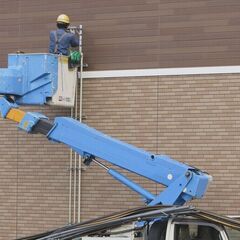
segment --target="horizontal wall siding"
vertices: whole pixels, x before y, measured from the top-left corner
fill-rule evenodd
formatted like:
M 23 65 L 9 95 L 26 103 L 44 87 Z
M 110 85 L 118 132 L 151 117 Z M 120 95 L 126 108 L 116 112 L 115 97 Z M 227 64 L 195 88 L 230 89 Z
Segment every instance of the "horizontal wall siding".
M 36 135 L 30 135 L 18 130 L 16 124 L 5 120 L 0 120 L 0 180 L 0 240 L 7 240 L 14 239 L 54 228 L 68 223 L 68 211 L 69 173 L 67 170 L 69 166 L 69 149 L 58 144 L 49 143 L 44 136 Z M 69 116 L 69 111 L 65 109 L 46 107 L 45 109 L 39 108 L 28 108 L 23 110 L 42 112 L 52 118 L 59 115 Z
M 89 70 L 123 69 L 144 68 L 179 67 L 233 65 L 239 65 L 240 45 L 240 31 L 239 20 L 240 2 L 236 0 L 225 1 L 221 0 L 198 0 L 194 1 L 188 0 L 179 1 L 155 0 L 121 0 L 117 1 L 105 0 L 100 1 L 92 0 L 49 1 L 45 0 L 41 1 L 13 0 L 11 1 L 1 0 L 0 19 L 2 23 L 0 27 L 1 34 L 0 45 L 0 60 L 2 65 L 6 65 L 6 53 L 22 50 L 28 52 L 46 52 L 48 48 L 48 35 L 50 30 L 55 28 L 55 21 L 57 14 L 66 13 L 70 16 L 73 24 L 83 24 L 84 30 L 84 44 L 85 60 L 89 65 Z
M 208 172 L 213 178 L 205 198 L 192 203 L 193 205 L 222 214 L 235 215 L 240 215 L 239 189 L 240 185 L 240 163 L 239 159 L 240 149 L 240 126 L 239 122 L 240 114 L 240 108 L 239 91 L 240 87 L 239 74 L 224 74 L 220 75 L 201 75 L 166 77 L 136 78 L 94 79 L 84 80 L 84 116 L 88 124 L 106 133 L 152 152 L 168 155 L 175 159 L 197 167 Z M 111 212 L 115 210 L 142 204 L 139 197 L 115 181 L 111 181 L 111 177 L 106 175 L 98 167 L 92 166 L 83 173 L 82 204 L 82 219 L 87 219 L 91 216 L 97 216 Z M 161 187 L 137 177 L 134 179 L 154 193 L 160 191 Z
M 208 172 L 214 177 L 210 187 L 204 200 L 192 202 L 196 206 L 223 214 L 240 215 L 239 189 L 240 185 L 240 163 L 239 159 L 240 151 L 240 127 L 239 123 L 240 113 L 239 91 L 240 87 L 239 74 L 218 74 L 216 75 L 192 75 L 186 76 L 90 79 L 84 80 L 83 113 L 85 123 L 107 134 L 155 153 L 168 155 L 175 159 L 195 166 Z M 29 135 L 17 130 L 15 125 L 5 120 L 0 120 L 0 151 L 1 155 L 0 164 L 0 239 L 12 239 L 16 237 L 24 236 L 67 224 L 68 218 L 69 173 L 67 169 L 69 165 L 69 149 L 60 144 L 55 144 L 38 135 Z M 81 220 L 85 220 L 122 209 L 144 205 L 140 197 L 113 179 L 104 170 L 93 164 L 82 170 L 81 201 Z M 43 112 L 52 119 L 56 116 L 69 116 L 69 111 L 64 109 L 48 107 L 46 108 L 32 108 L 27 110 Z M 126 174 L 155 194 L 159 192 L 162 188 L 151 182 L 132 174 Z
M 55 27 L 55 17 L 63 12 L 70 16 L 73 24 L 83 23 L 84 27 L 84 44 L 85 60 L 89 65 L 89 70 L 206 66 L 229 65 L 239 65 L 239 44 L 240 36 L 239 17 L 240 3 L 236 0 L 225 1 L 221 0 L 183 0 L 180 5 L 178 0 L 120 0 L 116 1 L 104 0 L 37 1 L 19 0 L 2 0 L 0 11 L 0 33 L 0 66 L 7 66 L 7 54 L 21 50 L 27 52 L 46 52 L 48 44 L 48 32 Z M 240 74 L 162 77 L 91 79 L 84 80 L 84 91 L 83 103 L 85 122 L 103 132 L 153 152 L 167 154 L 178 160 L 192 164 L 209 172 L 214 179 L 204 200 L 195 202 L 196 205 L 219 213 L 239 215 L 239 171 L 240 167 L 239 128 L 240 109 L 239 104 Z M 15 125 L 4 120 L 0 120 L 1 135 L 0 140 L 0 239 L 12 239 L 64 225 L 68 223 L 68 180 L 69 150 L 61 145 L 51 143 L 42 137 L 30 135 L 17 131 Z M 142 204 L 139 197 L 112 179 L 102 170 L 93 165 L 82 172 L 82 193 L 81 216 L 84 220 L 122 209 Z M 43 112 L 52 119 L 57 116 L 69 116 L 69 111 L 65 109 L 49 107 L 47 108 L 29 108 L 33 110 Z M 156 194 L 162 188 L 140 178 L 126 174 Z

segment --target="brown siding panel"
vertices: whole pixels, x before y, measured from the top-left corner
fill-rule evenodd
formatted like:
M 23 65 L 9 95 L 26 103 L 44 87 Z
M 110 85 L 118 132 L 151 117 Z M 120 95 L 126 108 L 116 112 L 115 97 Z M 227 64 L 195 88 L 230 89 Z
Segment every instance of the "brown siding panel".
M 0 19 L 2 23 L 0 29 L 2 33 L 0 42 L 1 50 L 0 59 L 2 64 L 6 66 L 6 54 L 20 49 L 27 52 L 46 52 L 48 48 L 48 34 L 50 30 L 55 28 L 55 18 L 59 13 L 66 12 L 71 18 L 73 24 L 84 24 L 84 49 L 86 60 L 89 64 L 89 70 L 144 68 L 144 64 L 139 63 L 136 58 L 142 59 L 145 63 L 145 68 L 178 67 L 229 65 L 239 65 L 240 48 L 238 43 L 240 39 L 239 14 L 240 4 L 238 0 L 224 1 L 202 0 L 192 1 L 188 0 L 180 1 L 157 1 L 144 0 L 98 1 L 62 1 L 31 1 L 16 0 L 12 1 L 2 1 Z M 185 61 L 177 61 L 178 56 Z M 204 57 L 200 54 L 204 48 Z M 132 61 L 128 66 L 127 61 Z M 117 63 L 112 59 L 117 59 Z M 158 56 L 152 58 L 152 55 Z
M 183 0 L 180 5 L 178 0 L 122 0 L 116 1 L 104 0 L 100 1 L 92 0 L 48 1 L 2 0 L 0 9 L 1 31 L 0 46 L 0 66 L 7 66 L 6 54 L 20 50 L 31 52 L 46 52 L 48 47 L 48 32 L 55 27 L 55 17 L 63 11 L 71 17 L 73 24 L 84 24 L 84 44 L 85 60 L 89 65 L 89 70 L 149 68 L 232 65 L 239 65 L 240 43 L 239 13 L 240 2 L 236 0 Z M 177 159 L 206 170 L 215 177 L 205 199 L 194 204 L 219 213 L 239 215 L 239 150 L 239 88 L 239 74 L 219 75 L 107 79 L 91 79 L 84 81 L 84 93 L 83 102 L 85 122 L 101 131 L 150 151 L 167 154 Z M 0 142 L 0 239 L 12 239 L 64 225 L 68 223 L 68 177 L 69 150 L 61 145 L 51 143 L 40 136 L 30 135 L 17 131 L 14 124 L 1 120 L 0 129 L 1 133 Z M 84 220 L 117 210 L 142 204 L 138 196 L 110 178 L 105 172 L 94 165 L 82 172 L 82 201 L 81 216 Z M 69 116 L 69 111 L 65 109 L 46 107 L 25 109 L 44 113 L 52 119 L 56 116 Z M 141 178 L 126 174 L 156 194 L 161 188 Z
M 239 94 L 240 85 L 239 74 L 223 74 L 221 75 L 205 75 L 133 78 L 89 79 L 84 81 L 83 112 L 85 123 L 105 133 L 134 145 L 159 154 L 166 154 L 177 160 L 193 165 L 209 172 L 214 179 L 204 199 L 192 204 L 218 213 L 236 215 L 240 215 L 239 196 L 239 171 L 240 167 L 239 158 L 240 151 L 239 122 L 240 115 Z M 69 164 L 69 150 L 61 145 L 52 143 L 40 136 L 28 135 L 17 130 L 15 125 L 5 120 L 1 120 L 0 128 L 1 132 L 0 143 L 1 158 L 0 163 L 0 226 L 0 239 L 12 239 L 16 237 L 24 236 L 67 224 L 68 220 L 68 204 L 69 178 L 67 168 Z M 119 210 L 142 205 L 139 196 L 108 176 L 105 171 L 93 164 L 82 172 L 81 205 L 81 219 L 85 220 Z M 52 118 L 59 115 L 68 116 L 69 110 L 51 107 L 43 108 L 27 108 L 26 110 L 39 111 L 44 113 Z M 122 171 L 155 194 L 162 188 L 142 178 Z

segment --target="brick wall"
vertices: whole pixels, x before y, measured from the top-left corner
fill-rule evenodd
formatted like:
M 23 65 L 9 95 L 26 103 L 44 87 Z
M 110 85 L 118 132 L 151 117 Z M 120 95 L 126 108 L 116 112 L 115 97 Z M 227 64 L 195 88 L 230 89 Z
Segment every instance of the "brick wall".
M 0 151 L 1 155 L 0 160 L 0 226 L 0 239 L 14 239 L 17 237 L 24 236 L 51 228 L 68 223 L 68 175 L 67 168 L 68 166 L 69 152 L 67 148 L 57 144 L 49 143 L 43 136 L 37 135 L 28 135 L 23 132 L 16 130 L 16 124 L 10 122 L 6 120 L 0 120 Z M 51 117 L 59 115 L 68 115 L 70 111 L 63 109 L 47 107 L 45 111 L 42 107 L 37 109 Z M 25 110 L 38 111 L 33 108 Z
M 203 208 L 225 214 L 240 214 L 239 192 L 240 182 L 240 163 L 239 159 L 240 147 L 239 120 L 240 116 L 239 93 L 240 83 L 238 74 L 223 75 L 202 75 L 163 77 L 98 79 L 84 79 L 83 113 L 86 123 L 107 134 L 150 151 L 169 155 L 173 158 L 196 166 L 209 172 L 214 179 L 204 200 L 191 203 Z M 49 142 L 41 136 L 29 135 L 16 130 L 15 124 L 0 120 L 1 135 L 0 140 L 0 232 L 0 239 L 12 239 L 60 226 L 68 223 L 68 204 L 69 178 L 67 169 L 69 162 L 69 150 L 61 144 L 54 144 Z M 81 206 L 81 218 L 84 220 L 122 209 L 142 205 L 140 198 L 110 177 L 101 169 L 93 165 L 82 171 Z M 52 119 L 56 116 L 69 115 L 69 111 L 65 109 L 49 107 L 45 108 L 34 108 L 44 113 Z M 129 173 L 128 175 L 154 193 L 160 191 L 160 187 Z
M 143 68 L 211 66 L 240 65 L 240 44 L 239 46 L 240 36 L 239 18 L 240 4 L 239 0 L 184 0 L 180 1 L 174 0 L 100 0 L 40 0 L 1 0 L 0 17 L 1 22 L 0 29 L 1 34 L 0 45 L 0 60 L 1 66 L 6 65 L 6 54 L 21 50 L 27 52 L 48 52 L 49 31 L 55 29 L 55 20 L 58 14 L 65 13 L 70 16 L 72 24 L 76 25 L 83 24 L 84 30 L 84 46 L 85 58 L 90 70 L 136 69 Z
M 240 214 L 239 192 L 240 174 L 240 162 L 238 157 L 240 149 L 240 119 L 239 90 L 240 86 L 239 75 L 202 75 L 167 77 L 119 79 L 98 79 L 86 80 L 84 84 L 84 113 L 89 124 L 106 133 L 150 151 L 169 155 L 173 158 L 193 165 L 209 172 L 214 178 L 205 199 L 194 203 L 198 206 L 225 214 Z M 88 206 L 95 215 L 99 215 L 98 206 L 94 206 L 95 202 L 101 202 L 103 212 L 112 211 L 118 206 L 123 209 L 128 206 L 130 200 L 131 204 L 140 204 L 138 198 L 132 193 L 121 187 L 117 195 L 118 183 L 110 183 L 110 178 L 106 177 L 109 184 L 104 184 L 97 189 L 102 192 L 92 201 L 90 187 L 86 183 L 89 178 L 94 179 L 96 174 L 89 169 L 83 175 L 83 197 L 83 215 L 85 220 L 89 214 L 84 209 Z M 109 201 L 105 202 L 106 191 L 108 186 L 114 196 L 115 204 L 109 205 Z M 159 187 L 144 182 L 154 192 Z M 96 180 L 94 184 L 101 185 Z

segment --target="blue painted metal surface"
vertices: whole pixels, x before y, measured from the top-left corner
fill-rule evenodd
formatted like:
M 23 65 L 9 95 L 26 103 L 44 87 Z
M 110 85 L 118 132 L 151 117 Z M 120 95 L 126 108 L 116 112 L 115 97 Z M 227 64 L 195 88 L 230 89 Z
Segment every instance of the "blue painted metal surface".
M 18 105 L 14 103 L 9 102 L 6 98 L 7 97 L 1 97 L 0 100 L 0 110 L 1 116 L 2 118 L 6 118 L 7 115 L 9 111 L 13 108 L 18 108 Z
M 53 126 L 47 135 L 48 139 L 57 142 L 64 143 L 82 156 L 90 159 L 100 158 L 129 171 L 142 176 L 167 187 L 156 196 L 115 170 L 107 168 L 109 174 L 116 179 L 141 195 L 149 205 L 165 204 L 166 205 L 182 205 L 186 202 L 196 198 L 202 198 L 206 192 L 208 184 L 211 179 L 209 175 L 195 168 L 176 161 L 164 155 L 155 155 L 131 145 L 112 138 L 88 126 L 73 119 L 65 117 L 56 117 Z M 38 113 L 26 113 L 18 126 L 29 133 L 41 118 L 47 118 L 43 115 Z M 3 98 L 0 102 L 0 110 L 3 117 L 12 107 L 15 108 L 14 104 L 7 103 L 7 99 Z
M 23 130 L 27 132 L 31 132 L 32 130 L 32 129 L 40 119 L 48 119 L 47 117 L 39 113 L 33 112 L 27 112 L 24 116 L 20 123 L 19 123 L 18 127 Z
M 125 176 L 117 171 L 113 169 L 109 169 L 108 172 L 112 177 L 119 181 L 123 184 L 139 194 L 144 197 L 146 203 L 148 203 L 156 198 L 155 197 L 152 193 L 151 193 L 143 188 L 139 185 L 135 183 L 131 180 L 129 179 Z
M 167 156 L 159 155 L 155 155 L 133 146 L 112 138 L 88 126 L 73 119 L 64 117 L 59 117 L 55 119 L 55 125 L 49 133 L 47 137 L 51 140 L 64 143 L 83 156 L 89 155 L 87 156 L 97 157 L 107 161 L 115 165 L 166 186 L 166 189 L 156 196 L 147 193 L 144 188 L 141 189 L 124 176 L 116 174 L 110 174 L 129 187 L 143 196 L 150 205 L 163 204 L 177 204 L 181 205 L 190 200 L 196 198 L 202 198 L 204 195 L 210 179 L 210 176 L 197 169 L 176 161 Z
M 50 54 L 8 54 L 8 68 L 0 68 L 0 94 L 5 95 L 9 95 L 14 96 L 15 102 L 20 105 L 24 105 L 35 104 L 40 105 L 45 104 L 48 98 L 53 96 L 57 89 L 58 71 L 58 59 L 56 55 Z

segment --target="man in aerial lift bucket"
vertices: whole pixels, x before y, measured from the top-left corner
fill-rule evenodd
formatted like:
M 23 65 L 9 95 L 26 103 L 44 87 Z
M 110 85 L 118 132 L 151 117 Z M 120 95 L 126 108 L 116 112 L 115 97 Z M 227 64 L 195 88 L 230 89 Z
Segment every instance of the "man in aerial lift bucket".
M 50 36 L 49 53 L 65 55 L 65 56 L 69 56 L 70 52 L 70 47 L 78 47 L 79 45 L 79 38 L 74 34 L 68 31 L 69 23 L 70 25 L 70 20 L 68 16 L 64 14 L 62 14 L 57 17 L 57 27 L 58 29 L 50 32 Z

